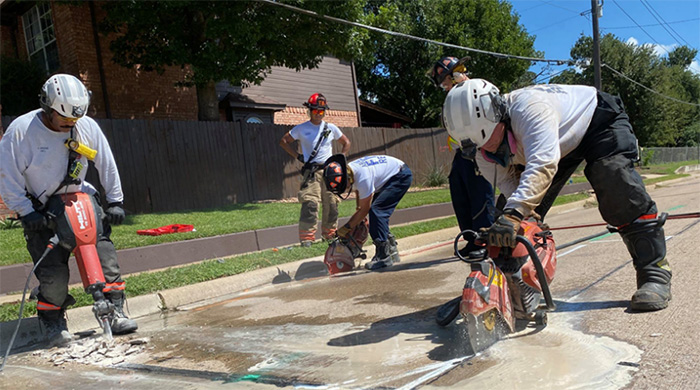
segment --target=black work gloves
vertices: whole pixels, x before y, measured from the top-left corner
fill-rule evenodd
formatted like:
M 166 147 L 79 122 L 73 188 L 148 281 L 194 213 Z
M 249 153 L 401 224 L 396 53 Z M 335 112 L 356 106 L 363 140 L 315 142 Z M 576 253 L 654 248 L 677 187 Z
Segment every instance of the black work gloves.
M 506 209 L 503 213 L 488 230 L 488 234 L 487 237 L 489 246 L 508 247 L 514 248 L 516 245 L 516 236 L 520 226 L 523 217 L 517 210 L 511 209 Z
M 105 212 L 108 222 L 112 225 L 118 225 L 124 222 L 125 217 L 125 213 L 122 207 L 124 205 L 120 202 L 115 202 L 113 203 L 109 203 L 107 208 Z
M 21 217 L 21 222 L 24 228 L 29 231 L 39 231 L 44 229 L 48 227 L 46 219 L 44 215 L 38 212 L 34 211 Z

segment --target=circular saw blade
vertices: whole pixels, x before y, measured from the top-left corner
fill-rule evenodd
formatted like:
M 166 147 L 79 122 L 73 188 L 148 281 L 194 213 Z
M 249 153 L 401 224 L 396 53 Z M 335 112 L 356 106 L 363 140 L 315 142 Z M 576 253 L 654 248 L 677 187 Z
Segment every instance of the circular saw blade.
M 492 310 L 476 316 L 467 313 L 464 317 L 464 320 L 467 327 L 469 341 L 473 351 L 475 354 L 484 350 L 491 346 L 499 339 L 502 332 L 501 329 L 502 327 L 496 310 Z

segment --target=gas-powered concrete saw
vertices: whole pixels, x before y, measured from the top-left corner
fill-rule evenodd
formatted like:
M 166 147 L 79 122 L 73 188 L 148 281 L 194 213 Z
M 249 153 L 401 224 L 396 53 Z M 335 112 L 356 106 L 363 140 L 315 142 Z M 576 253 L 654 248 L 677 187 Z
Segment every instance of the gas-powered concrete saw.
M 352 271 L 355 267 L 355 258 L 366 259 L 366 252 L 362 248 L 368 237 L 369 229 L 368 219 L 366 218 L 348 234 L 347 238 L 343 238 L 335 237 L 330 243 L 324 257 L 324 262 L 327 267 L 330 274 L 333 275 L 339 273 Z
M 547 312 L 555 309 L 549 288 L 556 270 L 556 254 L 554 241 L 551 232 L 535 221 L 523 221 L 516 237 L 517 244 L 515 248 L 504 248 L 489 246 L 486 256 L 481 259 L 468 259 L 461 256 L 457 250 L 458 241 L 462 237 L 480 242 L 486 242 L 485 233 L 478 233 L 468 230 L 462 232 L 455 238 L 454 246 L 459 258 L 470 265 L 470 271 L 461 296 L 446 303 L 438 309 L 436 320 L 439 325 L 446 326 L 461 314 L 467 327 L 469 341 L 475 353 L 484 350 L 504 335 L 515 331 L 515 319 L 534 321 L 537 325 L 544 326 L 547 322 Z M 540 300 L 543 296 L 547 305 L 540 307 Z

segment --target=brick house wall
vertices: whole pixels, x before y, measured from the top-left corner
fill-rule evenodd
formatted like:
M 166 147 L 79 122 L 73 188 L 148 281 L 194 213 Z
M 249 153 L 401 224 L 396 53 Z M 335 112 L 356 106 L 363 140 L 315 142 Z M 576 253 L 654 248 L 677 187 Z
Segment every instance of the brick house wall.
M 309 120 L 308 108 L 303 107 L 286 107 L 283 111 L 279 111 L 274 113 L 274 124 L 282 124 L 295 125 Z M 358 119 L 356 113 L 353 111 L 327 110 L 324 120 L 327 122 L 332 123 L 339 127 L 358 127 Z

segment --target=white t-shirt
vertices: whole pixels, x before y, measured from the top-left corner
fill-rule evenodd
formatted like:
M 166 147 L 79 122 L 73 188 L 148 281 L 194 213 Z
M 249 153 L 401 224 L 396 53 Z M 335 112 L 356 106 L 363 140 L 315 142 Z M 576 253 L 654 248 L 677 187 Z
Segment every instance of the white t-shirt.
M 477 163 L 482 173 L 493 185 L 497 185 L 503 194 L 509 197 L 505 208 L 514 208 L 526 216 L 539 204 L 550 186 L 560 159 L 574 150 L 581 142 L 591 122 L 597 103 L 597 92 L 594 87 L 575 85 L 559 85 L 552 84 L 532 86 L 517 90 L 504 96 L 514 135 L 517 145 L 517 150 L 510 163 L 524 165 L 525 169 L 519 176 L 515 171 L 484 160 L 481 153 L 477 153 Z M 493 183 L 495 172 L 497 183 Z
M 0 142 L 0 195 L 8 207 L 23 216 L 33 212 L 32 202 L 24 195 L 27 191 L 44 203 L 55 192 L 66 175 L 69 156 L 69 151 L 63 142 L 70 137 L 70 133 L 55 132 L 46 127 L 40 119 L 41 109 L 37 109 L 15 119 L 10 125 Z M 97 151 L 94 161 L 102 185 L 106 192 L 107 202 L 123 202 L 123 196 L 119 174 L 110 147 L 99 126 L 93 119 L 86 116 L 78 120 L 73 131 L 74 139 Z M 60 192 L 83 192 L 94 194 L 95 188 L 84 180 L 88 169 L 88 159 L 82 155 L 79 160 L 84 167 L 79 175 L 82 184 L 63 187 Z
M 320 125 L 315 125 L 308 121 L 294 127 L 289 132 L 292 138 L 299 141 L 301 145 L 304 157 L 304 161 L 308 161 L 309 157 L 313 151 L 319 137 L 322 133 L 326 121 L 322 121 Z M 331 132 L 322 142 L 315 157 L 311 163 L 323 164 L 333 154 L 332 149 L 332 141 L 340 138 L 344 135 L 339 128 L 334 124 L 328 123 L 327 129 Z
M 354 177 L 354 187 L 358 192 L 359 199 L 365 199 L 383 187 L 389 179 L 398 173 L 405 162 L 393 157 L 382 155 L 374 155 L 360 158 L 349 163 L 349 167 L 352 169 Z

